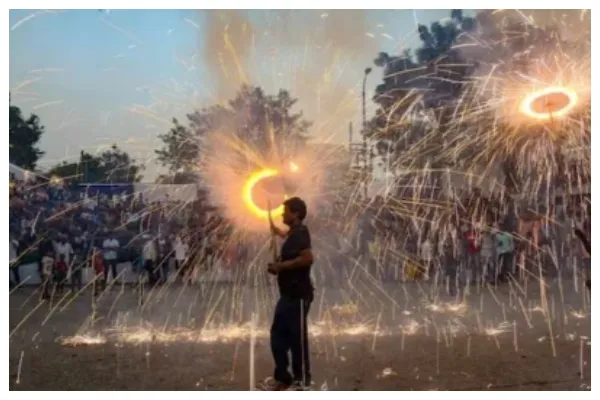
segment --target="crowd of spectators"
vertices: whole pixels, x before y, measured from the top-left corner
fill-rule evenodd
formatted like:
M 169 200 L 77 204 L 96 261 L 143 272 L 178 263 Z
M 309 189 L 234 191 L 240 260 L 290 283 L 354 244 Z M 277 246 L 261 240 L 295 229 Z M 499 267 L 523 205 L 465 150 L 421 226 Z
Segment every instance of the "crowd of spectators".
M 60 181 L 50 182 L 43 179 L 20 181 L 10 177 L 10 206 L 11 286 L 26 283 L 21 275 L 21 266 L 36 265 L 43 296 L 48 297 L 51 291 L 61 292 L 67 283 L 73 291 L 80 291 L 87 282 L 93 281 L 96 293 L 116 282 L 133 277 L 155 285 L 179 279 L 188 282 L 217 264 L 228 271 L 244 266 L 252 247 L 257 254 L 264 243 L 251 244 L 247 237 L 233 237 L 230 227 L 205 201 L 201 193 L 191 202 L 174 201 L 166 197 L 159 201 L 147 201 L 143 193 L 90 191 L 86 186 L 69 186 Z M 488 198 L 475 191 L 447 203 L 420 202 L 417 206 L 407 207 L 407 200 L 376 198 L 368 204 L 354 203 L 354 212 L 347 207 L 336 216 L 317 211 L 308 222 L 317 236 L 322 235 L 326 240 L 314 240 L 324 264 L 314 273 L 322 280 L 334 281 L 345 275 L 343 270 L 359 261 L 369 273 L 381 280 L 429 279 L 435 275 L 481 282 L 502 282 L 526 269 L 528 264 L 556 265 L 557 258 L 569 263 L 589 264 L 589 254 L 583 251 L 571 228 L 567 231 L 559 228 L 566 223 L 559 213 L 549 211 L 528 217 L 510 218 L 507 203 L 500 198 Z M 333 267 L 334 277 L 322 272 Z M 229 275 L 226 280 L 236 279 Z
M 145 274 L 151 284 L 164 283 L 172 270 L 184 279 L 188 275 L 191 258 L 196 256 L 193 249 L 204 249 L 204 253 L 211 253 L 211 242 L 206 240 L 221 223 L 217 217 L 211 215 L 212 209 L 204 206 L 199 198 L 191 202 L 173 201 L 167 197 L 157 201 L 146 201 L 143 193 L 132 193 L 126 190 L 120 191 L 118 186 L 110 187 L 111 191 L 91 190 L 89 186 L 75 185 L 70 186 L 59 180 L 49 181 L 43 178 L 24 181 L 10 177 L 9 218 L 11 286 L 25 283 L 21 274 L 21 266 L 36 264 L 38 276 L 29 278 L 44 283 L 44 297 L 51 287 L 61 291 L 68 278 L 73 290 L 81 289 L 84 282 L 96 277 L 97 286 L 101 288 L 125 275 L 122 264 L 128 264 L 132 271 Z
M 456 280 L 463 284 L 469 281 L 484 284 L 505 282 L 512 278 L 519 279 L 526 275 L 538 275 L 540 268 L 544 274 L 554 275 L 573 266 L 578 270 L 589 271 L 590 257 L 577 238 L 573 227 L 577 226 L 586 232 L 590 231 L 587 203 L 581 196 L 571 199 L 553 199 L 551 207 L 543 206 L 535 208 L 514 202 L 496 195 L 487 197 L 476 189 L 456 198 L 433 201 L 398 198 L 387 199 L 377 198 L 353 217 L 352 232 L 348 237 L 347 253 L 354 258 L 361 257 L 371 274 L 382 280 L 405 280 L 437 278 Z

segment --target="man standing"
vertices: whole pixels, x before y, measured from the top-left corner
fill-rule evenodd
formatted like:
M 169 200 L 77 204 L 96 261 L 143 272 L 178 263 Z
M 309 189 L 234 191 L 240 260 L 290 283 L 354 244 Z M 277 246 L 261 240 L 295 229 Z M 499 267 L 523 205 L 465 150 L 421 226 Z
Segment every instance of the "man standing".
M 62 234 L 56 244 L 56 250 L 57 260 L 61 260 L 61 256 L 68 267 L 70 264 L 74 253 L 73 249 L 71 245 L 67 240 L 65 234 Z
M 78 229 L 74 234 L 73 243 L 73 247 L 74 255 L 73 260 L 71 263 L 71 271 L 70 275 L 71 281 L 71 291 L 75 293 L 82 290 L 83 276 L 83 269 L 85 266 L 85 260 L 86 256 L 85 251 L 85 241 L 81 233 Z
M 585 269 L 586 274 L 590 274 L 591 266 L 591 246 L 589 241 L 586 235 L 581 228 L 575 228 L 575 234 L 580 240 L 585 251 L 587 252 L 586 263 L 587 268 Z M 591 278 L 588 277 L 586 280 L 586 287 L 591 291 Z
M 497 248 L 497 252 L 498 260 L 497 265 L 498 271 L 496 275 L 497 281 L 501 282 L 505 282 L 508 278 L 509 274 L 513 273 L 512 258 L 512 253 L 514 249 L 513 241 L 512 237 L 505 229 L 496 234 Z
M 306 203 L 298 197 L 293 197 L 284 201 L 283 223 L 289 227 L 288 231 L 284 233 L 269 220 L 272 233 L 285 239 L 281 249 L 280 260 L 269 265 L 269 272 L 276 275 L 280 293 L 280 297 L 275 308 L 275 313 L 270 333 L 271 339 L 271 349 L 275 363 L 274 378 L 265 382 L 269 390 L 286 390 L 290 388 L 298 390 L 310 386 L 311 382 L 308 335 L 306 318 L 312 301 L 314 288 L 311 281 L 310 274 L 313 258 L 310 234 L 307 227 L 303 223 L 307 213 Z M 289 371 L 288 350 L 291 354 L 292 375 Z
M 10 255 L 9 253 L 10 261 L 9 259 L 10 270 L 14 277 L 14 283 L 12 280 L 10 283 L 10 287 L 19 286 L 21 282 L 20 276 L 19 265 L 19 261 L 17 256 L 17 252 L 18 242 L 14 240 L 9 240 L 9 247 Z
M 112 235 L 109 235 L 103 242 L 103 251 L 105 263 L 105 280 L 108 285 L 109 277 L 110 273 L 112 272 L 113 281 L 117 279 L 117 274 L 118 252 L 120 244 L 118 240 Z
M 172 255 L 171 243 L 167 239 L 163 233 L 161 232 L 158 237 L 157 242 L 158 264 L 159 262 L 158 274 L 160 283 L 165 284 L 168 279 L 169 266 Z
M 188 275 L 187 272 L 187 265 L 186 261 L 189 248 L 186 239 L 186 241 L 182 240 L 181 235 L 177 235 L 173 246 L 174 248 L 176 267 L 176 271 L 181 277 L 184 282 L 187 282 Z
M 157 252 L 155 242 L 152 238 L 148 236 L 143 246 L 142 251 L 142 255 L 144 262 L 144 268 L 147 272 L 148 276 L 148 283 L 153 286 L 157 283 L 157 278 L 155 269 L 156 267 L 155 265 L 157 256 Z

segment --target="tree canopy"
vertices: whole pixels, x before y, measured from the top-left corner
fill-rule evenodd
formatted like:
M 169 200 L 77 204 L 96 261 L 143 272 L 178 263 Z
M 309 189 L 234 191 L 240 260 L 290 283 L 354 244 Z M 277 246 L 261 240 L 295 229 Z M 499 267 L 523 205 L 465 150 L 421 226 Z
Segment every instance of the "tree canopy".
M 63 162 L 51 168 L 48 174 L 82 182 L 96 182 L 119 183 L 139 182 L 142 177 L 141 172 L 145 169 L 143 165 L 139 164 L 126 152 L 121 149 L 114 143 L 110 148 L 97 155 L 93 155 L 82 150 L 78 162 Z
M 539 67 L 542 56 L 561 53 L 565 46 L 555 26 L 536 26 L 522 19 L 499 18 L 491 11 L 480 12 L 473 18 L 465 17 L 461 10 L 452 10 L 450 19 L 443 24 L 435 22 L 429 27 L 421 25 L 417 28 L 422 45 L 413 52 L 407 49 L 400 57 L 381 52 L 373 62 L 384 69 L 383 83 L 377 86 L 374 99 L 378 106 L 375 117 L 370 121 L 368 133 L 376 142 L 379 153 L 392 158 L 395 164 L 408 168 L 429 166 L 435 168 L 470 169 L 482 164 L 488 165 L 491 156 L 501 163 L 508 191 L 513 193 L 519 190 L 516 170 L 518 163 L 515 159 L 523 150 L 519 143 L 526 141 L 532 144 L 531 136 L 523 135 L 532 126 L 519 126 L 505 119 L 498 110 L 501 105 L 495 95 L 481 96 L 484 91 L 493 92 L 506 82 L 517 81 Z M 552 69 L 561 71 L 565 66 L 553 65 Z
M 23 115 L 19 107 L 11 105 L 9 105 L 9 162 L 30 171 L 34 170 L 39 159 L 44 153 L 37 146 L 38 143 L 44 130 L 37 115 L 33 114 L 26 118 Z
M 178 120 L 173 121 L 174 125 L 168 133 L 159 136 L 164 144 L 163 148 L 155 151 L 159 160 L 168 170 L 168 174 L 161 176 L 160 180 L 171 181 L 194 181 L 203 150 L 202 141 L 214 133 L 223 132 L 236 138 L 255 151 L 267 152 L 275 148 L 280 152 L 293 151 L 307 140 L 306 134 L 311 124 L 304 119 L 302 112 L 292 112 L 296 101 L 286 90 L 281 90 L 275 95 L 265 94 L 262 88 L 244 85 L 238 92 L 235 98 L 222 105 L 215 105 L 199 110 L 194 111 L 188 115 L 188 126 L 184 126 Z

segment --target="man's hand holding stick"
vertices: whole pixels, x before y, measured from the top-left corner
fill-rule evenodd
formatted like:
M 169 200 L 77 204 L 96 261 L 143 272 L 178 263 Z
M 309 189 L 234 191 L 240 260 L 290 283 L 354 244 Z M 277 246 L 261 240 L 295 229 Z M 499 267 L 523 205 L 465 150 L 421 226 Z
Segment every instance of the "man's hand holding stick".
M 273 262 L 269 263 L 268 272 L 273 275 L 276 275 L 276 273 L 272 268 L 271 270 L 271 265 L 277 262 L 276 241 L 275 236 L 278 232 L 276 231 L 278 230 L 275 226 L 272 219 L 271 208 L 270 200 L 267 205 L 268 209 L 268 218 L 270 230 L 271 231 L 270 246 L 272 254 L 272 261 Z

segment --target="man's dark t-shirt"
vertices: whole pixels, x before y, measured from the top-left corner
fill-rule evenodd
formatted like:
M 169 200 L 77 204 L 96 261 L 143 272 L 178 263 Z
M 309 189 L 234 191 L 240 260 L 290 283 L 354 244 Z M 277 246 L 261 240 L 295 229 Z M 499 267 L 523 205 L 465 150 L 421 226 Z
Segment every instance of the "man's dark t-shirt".
M 281 296 L 296 298 L 304 298 L 312 296 L 313 291 L 313 287 L 310 276 L 311 266 L 308 267 L 279 271 L 277 278 Z M 291 228 L 281 248 L 281 261 L 287 261 L 299 257 L 301 252 L 311 248 L 311 240 L 308 228 L 304 225 L 299 225 Z

